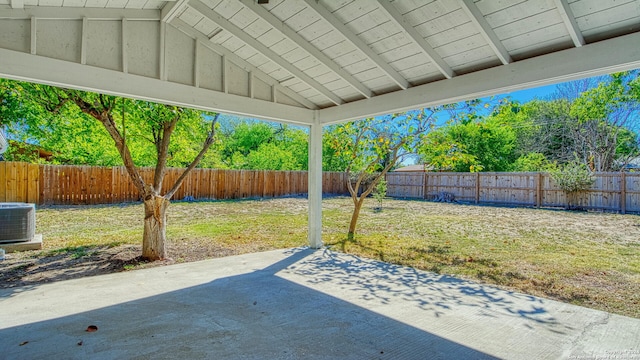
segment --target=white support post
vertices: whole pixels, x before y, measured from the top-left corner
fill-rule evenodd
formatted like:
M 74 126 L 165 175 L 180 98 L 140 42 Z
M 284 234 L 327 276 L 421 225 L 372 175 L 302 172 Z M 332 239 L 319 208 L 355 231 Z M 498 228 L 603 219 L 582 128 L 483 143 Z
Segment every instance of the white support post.
M 309 135 L 308 188 L 308 239 L 310 248 L 318 249 L 322 247 L 322 239 L 321 235 L 322 231 L 322 126 L 319 120 L 318 110 L 314 110 L 314 119 L 313 123 L 310 127 Z

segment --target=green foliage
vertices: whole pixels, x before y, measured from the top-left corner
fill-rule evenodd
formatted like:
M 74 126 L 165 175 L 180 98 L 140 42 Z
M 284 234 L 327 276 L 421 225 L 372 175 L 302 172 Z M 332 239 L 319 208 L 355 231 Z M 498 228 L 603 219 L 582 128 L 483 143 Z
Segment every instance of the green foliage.
M 552 177 L 557 185 L 564 191 L 569 194 L 587 190 L 592 186 L 595 180 L 590 172 L 585 165 L 574 161 L 566 164 L 556 171 L 551 172 Z
M 306 170 L 308 165 L 308 138 L 306 132 L 286 125 L 241 121 L 231 125 L 227 132 L 227 136 L 223 139 L 222 152 L 223 161 L 228 168 L 237 169 L 276 170 Z
M 382 204 L 387 194 L 387 183 L 385 179 L 386 178 L 381 178 L 376 185 L 374 189 L 373 194 L 374 200 L 375 198 L 378 203 L 378 209 L 382 210 Z
M 554 172 L 557 168 L 557 164 L 554 162 L 550 162 L 544 155 L 544 154 L 532 152 L 525 155 L 520 156 L 511 166 L 511 171 L 520 172 Z
M 488 118 L 477 121 L 465 121 L 442 128 L 429 134 L 418 151 L 424 162 L 439 170 L 445 170 L 462 172 L 489 171 L 507 171 L 515 159 L 516 132 L 499 118 Z

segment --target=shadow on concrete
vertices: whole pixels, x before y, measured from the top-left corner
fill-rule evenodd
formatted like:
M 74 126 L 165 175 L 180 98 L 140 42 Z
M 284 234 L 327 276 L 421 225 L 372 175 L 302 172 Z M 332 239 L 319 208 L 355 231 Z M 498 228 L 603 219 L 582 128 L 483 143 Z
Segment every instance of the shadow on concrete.
M 546 310 L 542 299 L 529 295 L 505 290 L 490 286 L 445 275 L 421 271 L 414 268 L 400 266 L 378 261 L 370 260 L 347 254 L 324 250 L 322 256 L 310 257 L 297 264 L 296 272 L 308 278 L 307 282 L 315 287 L 322 285 L 343 288 L 355 297 L 369 302 L 372 306 L 389 304 L 401 299 L 403 303 L 413 305 L 437 318 L 454 311 L 471 310 L 483 317 L 519 317 L 542 326 L 549 331 L 562 334 L 565 330 L 572 331 L 576 329 L 562 323 Z
M 398 295 L 409 301 L 420 302 L 422 308 L 434 311 L 447 311 L 449 302 L 465 303 L 465 288 L 473 295 L 482 297 L 488 308 L 502 304 L 509 310 L 507 299 L 496 297 L 489 291 L 479 292 L 477 288 L 453 278 L 441 277 L 437 280 L 424 279 L 417 273 L 400 273 L 400 268 L 379 263 L 361 263 L 354 258 L 346 262 L 327 253 L 316 259 L 312 250 L 291 250 L 285 259 L 263 269 L 239 275 L 220 278 L 204 284 L 44 321 L 19 325 L 0 330 L 0 345 L 2 357 L 14 359 L 90 358 L 119 359 L 385 359 L 488 359 L 492 356 L 393 319 L 336 297 L 284 278 L 283 270 L 294 276 L 311 272 L 316 265 L 324 267 L 323 273 L 309 273 L 311 281 L 342 284 L 362 296 L 385 304 Z M 460 298 L 447 298 L 410 292 L 414 282 L 424 283 L 429 281 L 444 282 L 460 289 Z M 402 279 L 403 292 L 377 285 L 374 279 L 366 278 L 372 270 Z M 84 332 L 90 323 L 99 327 L 97 332 Z M 515 316 L 540 316 L 522 314 L 511 308 Z

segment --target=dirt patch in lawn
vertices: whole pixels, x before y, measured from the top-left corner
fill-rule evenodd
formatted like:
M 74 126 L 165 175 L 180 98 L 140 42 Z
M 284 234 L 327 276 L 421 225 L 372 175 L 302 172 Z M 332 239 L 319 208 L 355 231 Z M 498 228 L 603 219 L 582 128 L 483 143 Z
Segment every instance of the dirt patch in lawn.
M 0 288 L 8 288 L 38 285 L 51 282 L 139 269 L 173 264 L 179 262 L 189 262 L 239 254 L 238 250 L 212 244 L 207 247 L 184 242 L 168 245 L 169 253 L 175 256 L 162 261 L 148 262 L 140 258 L 141 246 L 135 245 L 101 246 L 84 246 L 47 251 L 31 251 L 7 254 L 5 260 L 0 262 Z

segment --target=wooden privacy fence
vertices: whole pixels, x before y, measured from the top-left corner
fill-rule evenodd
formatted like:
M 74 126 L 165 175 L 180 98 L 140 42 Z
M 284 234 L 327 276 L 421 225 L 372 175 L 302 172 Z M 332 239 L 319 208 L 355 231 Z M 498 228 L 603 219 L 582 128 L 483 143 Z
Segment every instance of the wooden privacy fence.
M 433 199 L 443 192 L 452 193 L 458 201 L 474 203 L 544 207 L 566 207 L 568 199 L 564 191 L 558 188 L 550 174 L 533 172 L 515 173 L 462 173 L 396 172 L 387 174 L 387 195 L 391 197 Z M 574 199 L 572 204 L 587 209 L 625 212 L 640 212 L 640 173 L 609 172 L 595 174 L 595 182 L 592 188 L 581 193 Z
M 40 204 L 105 204 L 138 201 L 140 197 L 124 167 L 103 167 L 60 165 L 37 165 L 19 162 L 0 162 L 0 202 L 30 202 Z M 180 200 L 189 197 L 196 199 L 234 199 L 258 197 L 273 197 L 306 194 L 308 190 L 308 176 L 306 171 L 273 171 L 194 169 L 189 174 L 172 199 Z M 344 194 L 348 192 L 346 185 L 346 174 L 335 172 L 324 172 L 323 177 L 323 192 L 327 194 Z M 163 191 L 167 191 L 184 169 L 167 169 L 163 185 Z M 154 170 L 150 168 L 143 168 L 140 173 L 146 181 L 151 181 Z

